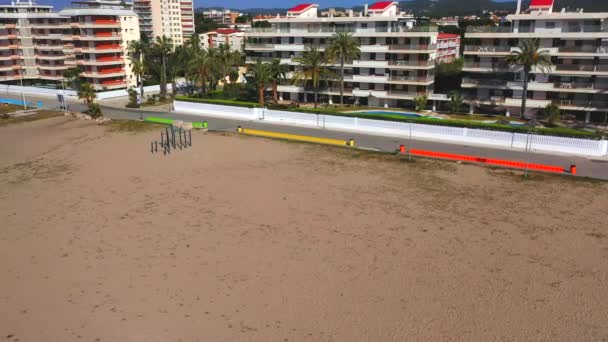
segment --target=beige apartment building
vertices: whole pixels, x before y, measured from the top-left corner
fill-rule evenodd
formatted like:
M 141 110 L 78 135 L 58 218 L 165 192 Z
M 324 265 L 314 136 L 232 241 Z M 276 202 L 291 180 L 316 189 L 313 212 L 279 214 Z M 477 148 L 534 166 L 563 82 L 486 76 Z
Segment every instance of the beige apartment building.
M 163 35 L 172 39 L 175 45 L 182 45 L 188 41 L 195 32 L 193 2 L 192 0 L 134 0 L 133 7 L 134 11 L 139 15 L 140 21 L 140 31 L 147 36 L 150 40 Z
M 426 95 L 433 100 L 434 74 L 438 33 L 436 27 L 418 26 L 412 15 L 399 11 L 396 2 L 384 1 L 367 6 L 362 13 L 354 13 L 351 9 L 344 17 L 318 16 L 316 4 L 303 4 L 293 7 L 283 16 L 267 19 L 273 27 L 253 29 L 247 32 L 245 47 L 248 64 L 257 60 L 268 61 L 277 58 L 289 66 L 291 72 L 298 70 L 300 66 L 294 59 L 300 56 L 307 49 L 313 47 L 323 50 L 327 47 L 330 38 L 337 32 L 349 32 L 361 42 L 361 56 L 359 60 L 347 61 L 346 66 L 344 95 L 347 102 L 373 106 L 404 107 L 418 96 Z M 313 102 L 313 91 L 308 85 L 294 85 L 289 81 L 285 81 L 278 86 L 279 96 L 284 100 L 303 102 Z M 339 103 L 339 83 L 336 79 L 327 79 L 329 84 L 321 90 L 321 102 Z M 339 64 L 332 64 L 332 69 L 339 75 Z
M 563 110 L 585 120 L 603 120 L 605 114 L 608 110 L 608 13 L 587 13 L 582 10 L 573 11 L 553 9 L 553 0 L 532 0 L 530 7 L 524 11 L 518 10 L 516 14 L 508 15 L 509 26 L 469 27 L 465 36 L 467 42 L 464 53 L 464 68 L 465 76 L 461 85 L 470 97 L 471 111 L 496 111 L 511 115 L 519 115 L 523 91 L 523 70 L 521 66 L 509 66 L 504 61 L 506 56 L 518 49 L 518 45 L 522 39 L 539 38 L 544 50 L 550 54 L 553 66 L 546 74 L 537 69 L 532 70 L 527 103 L 529 116 L 552 103 L 556 104 Z
M 73 7 L 57 13 L 52 11 L 52 7 L 38 5 L 33 1 L 18 1 L 10 5 L 0 6 L 0 61 L 3 66 L 0 70 L 0 80 L 9 83 L 19 83 L 23 81 L 32 85 L 53 85 L 63 81 L 63 74 L 66 70 L 79 66 L 83 69 L 81 76 L 97 90 L 109 90 L 134 86 L 135 82 L 126 53 L 129 42 L 139 39 L 139 24 L 137 15 L 118 0 L 91 0 L 74 2 Z

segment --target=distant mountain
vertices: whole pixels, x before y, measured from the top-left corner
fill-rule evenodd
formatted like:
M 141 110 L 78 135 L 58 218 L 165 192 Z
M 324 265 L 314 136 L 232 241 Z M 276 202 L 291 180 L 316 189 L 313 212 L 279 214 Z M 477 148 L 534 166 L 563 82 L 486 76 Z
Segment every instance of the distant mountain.
M 495 11 L 505 11 L 514 12 L 516 8 L 516 1 L 497 2 L 490 0 L 407 0 L 405 1 L 400 1 L 399 5 L 402 10 L 413 12 L 417 15 L 421 15 L 437 17 L 450 16 L 457 16 L 479 14 L 484 10 Z M 555 0 L 554 10 L 558 12 L 562 8 L 568 8 L 572 10 L 582 8 L 587 12 L 608 12 L 608 0 Z M 284 14 L 288 8 L 250 8 L 248 9 L 238 9 L 237 11 L 253 15 L 262 14 L 274 14 L 279 13 Z M 530 0 L 524 0 L 521 8 L 527 8 Z M 361 10 L 363 6 L 356 6 L 352 9 Z M 375 0 L 369 0 L 370 5 Z M 341 9 L 337 6 L 336 9 Z

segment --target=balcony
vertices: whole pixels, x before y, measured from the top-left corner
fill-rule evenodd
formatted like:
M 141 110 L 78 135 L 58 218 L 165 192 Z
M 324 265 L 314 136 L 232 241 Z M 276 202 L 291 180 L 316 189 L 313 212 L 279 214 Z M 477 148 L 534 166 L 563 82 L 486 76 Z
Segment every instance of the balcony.
M 558 52 L 561 53 L 608 53 L 608 47 L 606 46 L 569 46 L 567 47 L 558 47 Z
M 267 43 L 264 44 L 260 43 L 246 43 L 244 47 L 248 50 L 267 49 L 274 49 L 275 44 L 271 44 Z
M 474 45 L 465 45 L 465 52 L 485 52 L 489 53 L 498 52 L 503 53 L 512 51 L 511 50 L 511 46 L 494 46 Z
M 402 83 L 413 83 L 418 84 L 422 83 L 426 84 L 431 83 L 434 81 L 434 77 L 422 76 L 415 76 L 395 75 L 390 75 L 389 77 L 389 81 L 397 82 Z
M 579 25 L 575 26 L 568 26 L 562 27 L 562 32 L 566 33 L 591 32 L 608 32 L 608 31 L 607 27 L 599 25 Z
M 577 109 L 581 108 L 588 109 L 599 109 L 608 110 L 608 101 L 598 101 L 592 100 L 588 101 L 582 100 L 557 100 L 554 102 L 564 109 Z
M 391 60 L 389 61 L 388 62 L 389 66 L 402 66 L 423 67 L 427 67 L 434 66 L 434 61 L 407 60 Z
M 497 26 L 468 26 L 466 30 L 467 33 L 508 33 L 512 32 L 511 27 Z
M 465 62 L 463 68 L 464 69 L 485 69 L 490 71 L 494 71 L 498 70 L 503 71 L 508 71 L 510 70 L 510 66 L 508 64 L 504 63 L 489 63 L 469 62 Z
M 434 44 L 423 45 L 413 44 L 394 44 L 388 46 L 389 51 L 390 50 L 394 50 L 423 51 L 431 51 L 436 49 L 438 45 Z
M 554 67 L 558 71 L 573 71 L 588 72 L 592 72 L 597 71 L 596 66 L 592 65 L 571 64 L 559 64 Z
M 352 77 L 352 81 L 355 82 L 360 82 L 379 83 L 383 83 L 387 81 L 388 81 L 388 75 L 353 75 Z

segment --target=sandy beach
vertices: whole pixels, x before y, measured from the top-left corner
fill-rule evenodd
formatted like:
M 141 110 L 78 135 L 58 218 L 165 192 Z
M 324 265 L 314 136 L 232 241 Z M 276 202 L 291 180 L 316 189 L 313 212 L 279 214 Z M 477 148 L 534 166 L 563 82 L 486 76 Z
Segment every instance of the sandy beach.
M 167 156 L 149 153 L 149 142 L 159 136 L 159 129 L 136 133 L 114 132 L 89 121 L 71 121 L 62 117 L 0 127 L 0 341 L 127 341 L 132 342 L 183 341 L 608 341 L 608 183 L 540 175 L 523 180 L 519 172 L 420 159 L 409 163 L 394 157 L 351 150 L 226 134 L 193 132 L 193 147 Z

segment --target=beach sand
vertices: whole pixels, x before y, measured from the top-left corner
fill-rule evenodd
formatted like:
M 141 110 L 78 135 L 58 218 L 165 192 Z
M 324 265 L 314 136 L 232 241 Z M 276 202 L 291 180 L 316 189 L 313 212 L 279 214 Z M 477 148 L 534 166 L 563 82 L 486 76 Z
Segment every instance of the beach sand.
M 193 132 L 193 147 L 167 156 L 149 153 L 149 142 L 159 136 L 159 129 L 141 133 L 110 132 L 96 123 L 57 118 L 0 127 L 0 341 L 417 341 L 608 341 L 608 184 L 536 174 L 524 181 L 520 173 L 469 165 L 419 159 L 408 163 L 394 156 L 227 134 Z

